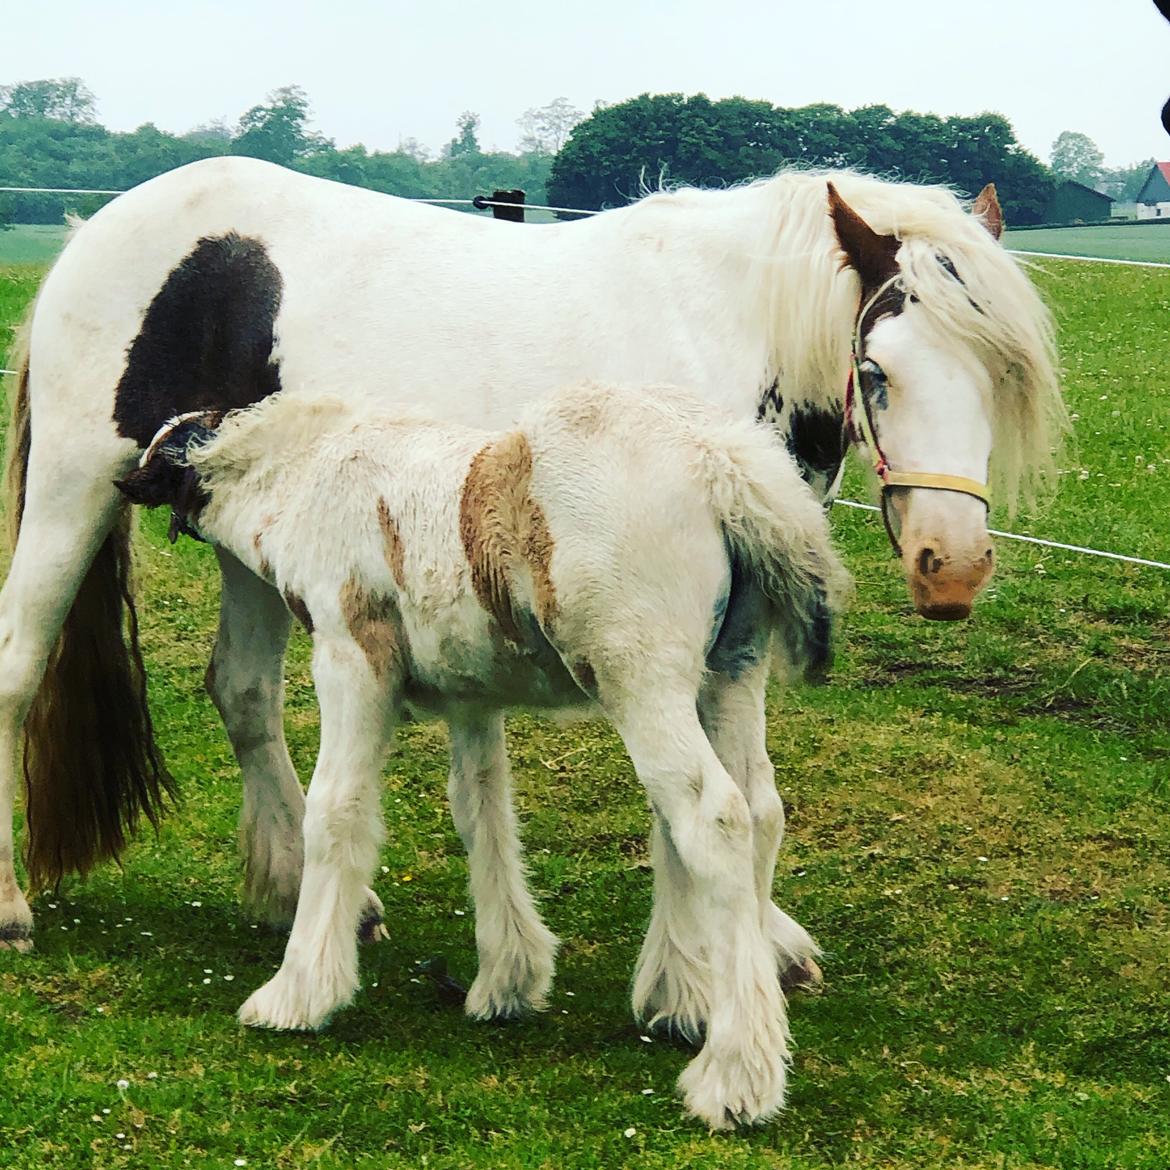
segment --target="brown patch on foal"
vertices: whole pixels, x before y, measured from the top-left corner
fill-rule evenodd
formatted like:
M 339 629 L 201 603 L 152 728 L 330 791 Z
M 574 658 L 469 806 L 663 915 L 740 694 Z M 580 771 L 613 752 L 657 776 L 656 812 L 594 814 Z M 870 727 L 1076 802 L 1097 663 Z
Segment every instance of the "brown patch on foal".
M 544 513 L 531 494 L 532 453 L 525 435 L 514 431 L 481 449 L 474 457 L 464 483 L 460 507 L 460 535 L 471 572 L 472 585 L 479 602 L 498 622 L 506 637 L 519 644 L 524 641 L 508 583 L 522 565 L 531 572 L 537 615 L 543 626 L 554 620 L 558 605 L 549 569 L 554 546 Z
M 382 679 L 399 660 L 401 655 L 397 608 L 394 599 L 373 593 L 351 576 L 342 587 L 340 595 L 341 610 L 352 636 L 365 655 L 375 676 Z
M 391 570 L 395 582 L 400 590 L 405 588 L 404 555 L 404 548 L 399 529 L 390 512 L 388 504 L 384 498 L 378 498 L 378 519 L 383 538 L 386 561 Z
M 253 537 L 253 546 L 258 558 L 258 567 L 261 576 L 267 580 L 271 580 L 271 566 L 262 549 L 262 531 L 257 531 Z

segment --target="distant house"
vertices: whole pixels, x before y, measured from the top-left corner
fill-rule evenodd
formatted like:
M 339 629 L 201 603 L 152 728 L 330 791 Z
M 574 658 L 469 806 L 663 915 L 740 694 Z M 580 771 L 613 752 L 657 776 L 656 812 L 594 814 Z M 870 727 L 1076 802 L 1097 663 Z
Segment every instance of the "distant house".
M 1151 169 L 1137 196 L 1138 218 L 1170 218 L 1170 162 L 1157 162 Z
M 1070 224 L 1078 222 L 1094 223 L 1108 220 L 1111 216 L 1112 198 L 1085 185 L 1072 180 L 1064 180 L 1057 184 L 1049 198 L 1044 211 L 1043 222 L 1050 224 Z

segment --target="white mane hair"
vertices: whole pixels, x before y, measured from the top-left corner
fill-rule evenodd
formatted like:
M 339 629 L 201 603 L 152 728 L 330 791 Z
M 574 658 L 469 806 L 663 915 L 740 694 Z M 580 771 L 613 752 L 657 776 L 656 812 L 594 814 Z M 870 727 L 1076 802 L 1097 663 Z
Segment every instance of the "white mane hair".
M 744 304 L 767 316 L 758 326 L 768 335 L 780 394 L 798 400 L 845 388 L 848 372 L 848 343 L 859 308 L 858 276 L 844 265 L 827 209 L 827 182 L 832 181 L 845 201 L 878 233 L 895 235 L 903 242 L 897 256 L 906 293 L 916 295 L 943 339 L 965 343 L 989 372 L 994 390 L 992 475 L 997 494 L 1012 510 L 1020 494 L 1029 500 L 1052 469 L 1054 448 L 1066 426 L 1051 315 L 1019 262 L 1000 245 L 950 189 L 882 180 L 849 171 L 787 171 L 731 191 L 686 188 L 652 194 L 631 210 L 642 214 L 711 205 L 713 212 L 736 194 L 752 206 L 759 231 L 753 271 L 759 291 L 745 290 Z M 953 263 L 960 284 L 938 260 L 941 255 Z

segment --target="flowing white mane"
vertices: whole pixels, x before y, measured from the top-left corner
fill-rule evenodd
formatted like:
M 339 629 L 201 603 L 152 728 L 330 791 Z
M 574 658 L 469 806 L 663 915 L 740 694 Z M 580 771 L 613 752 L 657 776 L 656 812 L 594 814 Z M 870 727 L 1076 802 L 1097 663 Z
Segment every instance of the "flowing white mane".
M 744 306 L 767 316 L 759 325 L 770 338 L 780 394 L 797 398 L 844 393 L 851 332 L 858 309 L 858 277 L 843 265 L 827 211 L 826 183 L 831 180 L 847 203 L 878 233 L 896 235 L 903 243 L 898 255 L 906 292 L 915 295 L 937 324 L 939 337 L 971 348 L 990 374 L 995 388 L 993 476 L 998 497 L 1012 507 L 1021 492 L 1028 497 L 1051 469 L 1053 449 L 1065 425 L 1051 315 L 1017 259 L 1005 251 L 950 189 L 884 181 L 848 171 L 790 171 L 727 192 L 684 189 L 650 195 L 631 211 L 637 214 L 719 206 L 738 198 L 756 223 L 755 288 L 744 290 Z M 961 284 L 939 262 L 940 255 L 952 262 Z

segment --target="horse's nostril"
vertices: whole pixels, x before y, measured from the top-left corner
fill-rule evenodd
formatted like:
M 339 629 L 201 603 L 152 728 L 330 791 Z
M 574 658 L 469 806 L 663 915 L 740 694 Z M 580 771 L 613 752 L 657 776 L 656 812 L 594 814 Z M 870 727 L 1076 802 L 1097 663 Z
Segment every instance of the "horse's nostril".
M 990 564 L 994 559 L 994 551 L 992 548 L 988 548 L 985 552 L 985 560 Z
M 923 576 L 939 572 L 943 565 L 943 561 L 937 557 L 932 548 L 927 547 L 922 549 L 918 559 L 919 571 Z

